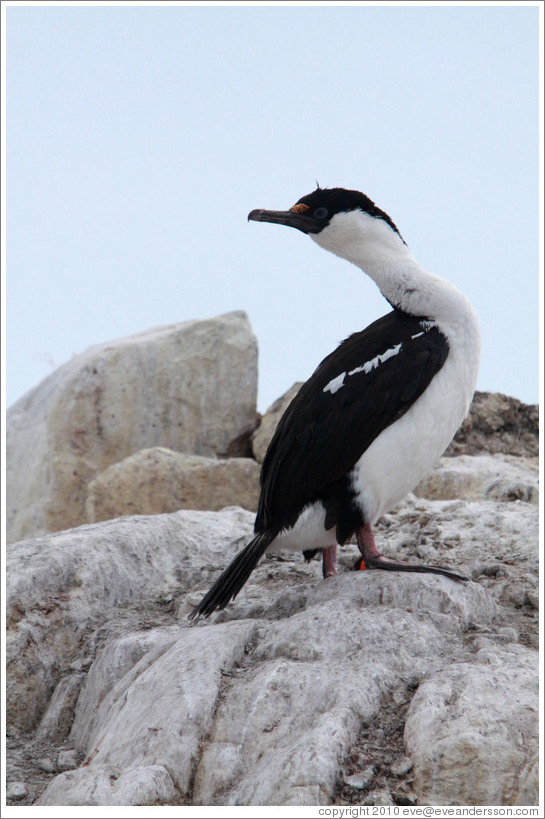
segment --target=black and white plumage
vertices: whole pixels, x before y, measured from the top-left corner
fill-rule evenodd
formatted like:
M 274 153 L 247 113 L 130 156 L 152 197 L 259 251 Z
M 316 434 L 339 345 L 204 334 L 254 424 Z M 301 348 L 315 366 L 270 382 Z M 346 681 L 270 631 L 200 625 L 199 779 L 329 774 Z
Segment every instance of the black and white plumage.
M 324 578 L 336 572 L 336 547 L 356 534 L 364 568 L 440 573 L 457 580 L 468 579 L 443 567 L 409 564 L 384 557 L 375 546 L 372 527 L 378 518 L 401 500 L 433 466 L 448 445 L 468 410 L 475 387 L 480 357 L 480 331 L 477 316 L 465 296 L 451 284 L 427 272 L 416 262 L 392 220 L 360 191 L 318 188 L 287 211 L 252 210 L 248 219 L 283 224 L 306 232 L 321 246 L 354 263 L 374 280 L 394 310 L 362 331 L 351 336 L 325 358 L 288 407 L 278 425 L 262 464 L 260 501 L 255 522 L 255 537 L 235 558 L 189 616 L 209 615 L 235 598 L 265 551 L 302 550 L 307 557 L 322 549 Z

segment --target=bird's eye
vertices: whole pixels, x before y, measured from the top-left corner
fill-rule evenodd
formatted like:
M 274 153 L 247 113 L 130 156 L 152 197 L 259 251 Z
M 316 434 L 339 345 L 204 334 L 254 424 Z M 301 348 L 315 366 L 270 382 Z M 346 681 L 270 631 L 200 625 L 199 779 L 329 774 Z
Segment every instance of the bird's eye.
M 319 220 L 323 220 L 327 218 L 329 213 L 327 208 L 323 207 L 320 207 L 315 210 L 313 214 L 314 218 L 315 218 Z

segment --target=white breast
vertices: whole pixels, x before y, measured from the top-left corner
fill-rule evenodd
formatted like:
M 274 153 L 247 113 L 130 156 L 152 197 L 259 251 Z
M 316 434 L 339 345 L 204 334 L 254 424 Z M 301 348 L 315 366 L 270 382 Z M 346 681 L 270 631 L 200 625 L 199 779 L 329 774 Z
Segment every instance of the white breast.
M 383 514 L 397 504 L 433 467 L 452 439 L 468 411 L 476 384 L 480 355 L 480 331 L 477 316 L 467 299 L 465 317 L 458 309 L 455 324 L 440 329 L 447 335 L 450 348 L 445 364 L 422 395 L 402 417 L 384 430 L 374 441 L 359 460 L 354 471 L 353 485 L 366 520 L 372 524 Z

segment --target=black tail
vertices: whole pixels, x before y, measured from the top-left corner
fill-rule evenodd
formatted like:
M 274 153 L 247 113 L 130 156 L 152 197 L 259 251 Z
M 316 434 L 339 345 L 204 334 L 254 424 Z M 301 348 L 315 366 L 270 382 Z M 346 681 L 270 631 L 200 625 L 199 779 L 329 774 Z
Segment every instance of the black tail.
M 224 609 L 230 601 L 234 599 L 245 583 L 269 545 L 275 538 L 277 533 L 273 531 L 266 531 L 259 534 L 245 546 L 222 573 L 201 601 L 188 616 L 190 620 L 203 614 L 206 618 L 217 609 Z

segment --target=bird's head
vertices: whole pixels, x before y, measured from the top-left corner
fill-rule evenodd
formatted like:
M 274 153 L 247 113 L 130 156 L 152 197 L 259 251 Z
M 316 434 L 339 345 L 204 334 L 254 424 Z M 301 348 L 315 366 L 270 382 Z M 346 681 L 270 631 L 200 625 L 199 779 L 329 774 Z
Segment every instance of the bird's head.
M 342 188 L 318 188 L 301 199 L 287 211 L 277 211 L 258 209 L 252 210 L 248 216 L 248 220 L 268 222 L 290 226 L 310 235 L 320 246 L 354 262 L 354 255 L 360 255 L 362 243 L 390 245 L 400 243 L 405 244 L 395 224 L 387 214 L 375 205 L 371 199 L 361 192 Z

